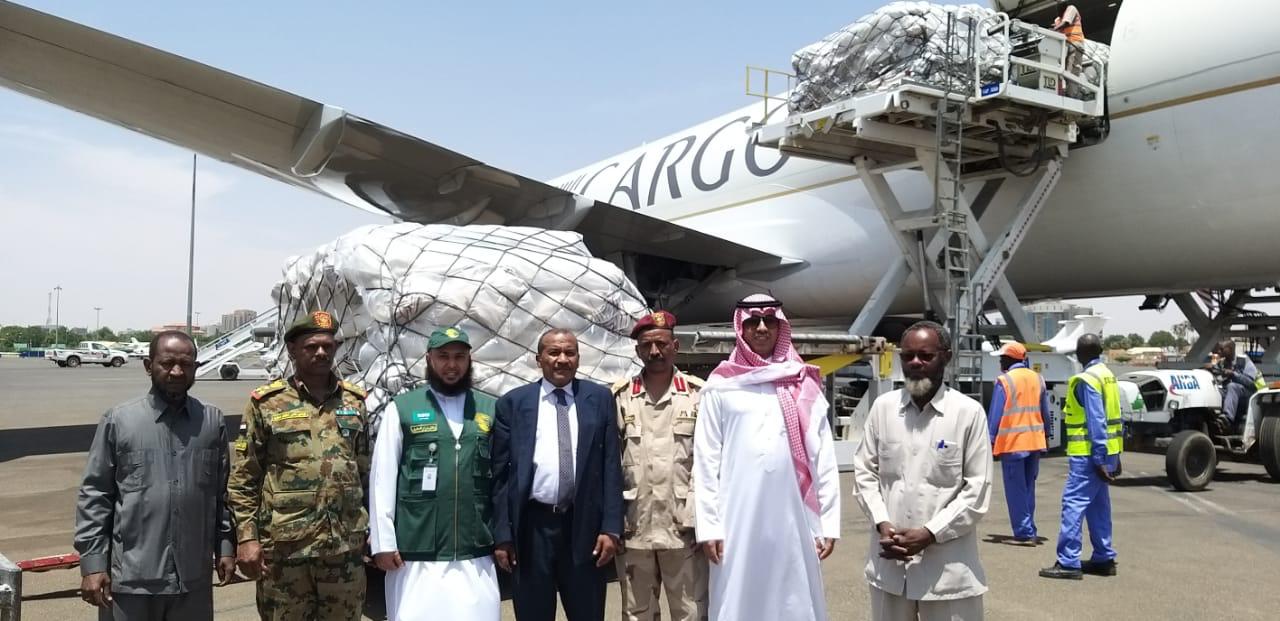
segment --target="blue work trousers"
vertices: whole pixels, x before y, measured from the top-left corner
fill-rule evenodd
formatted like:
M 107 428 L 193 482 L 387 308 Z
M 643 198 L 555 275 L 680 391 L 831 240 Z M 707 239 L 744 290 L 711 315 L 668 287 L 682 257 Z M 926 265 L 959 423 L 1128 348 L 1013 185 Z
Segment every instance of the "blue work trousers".
M 1040 454 L 1032 452 L 1025 456 L 1001 456 L 1005 497 L 1013 534 L 1016 539 L 1034 539 L 1037 535 L 1037 528 L 1034 521 L 1035 501 L 1035 486 L 1039 468 Z
M 1062 498 L 1061 526 L 1057 548 L 1058 563 L 1063 567 L 1075 569 L 1079 568 L 1082 549 L 1082 520 L 1087 521 L 1092 548 L 1091 560 L 1096 563 L 1115 559 L 1116 553 L 1112 545 L 1112 525 L 1109 486 L 1097 473 L 1090 457 L 1079 457 L 1073 456 L 1068 458 L 1069 471 Z M 1114 472 L 1116 461 L 1116 456 L 1109 456 L 1107 469 Z

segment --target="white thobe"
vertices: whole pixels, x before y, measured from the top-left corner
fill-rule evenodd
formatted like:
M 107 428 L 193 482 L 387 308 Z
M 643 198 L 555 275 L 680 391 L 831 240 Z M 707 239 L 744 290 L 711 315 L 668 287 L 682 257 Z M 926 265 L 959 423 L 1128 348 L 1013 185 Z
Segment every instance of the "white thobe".
M 781 408 L 772 384 L 755 384 L 742 389 L 702 390 L 694 440 L 694 472 L 697 540 L 724 540 L 723 562 L 710 565 L 709 588 L 710 618 L 723 620 L 762 619 L 781 621 L 825 620 L 827 616 L 820 564 L 815 547 L 815 537 L 839 538 L 840 521 L 839 477 L 827 415 L 828 403 L 821 396 L 807 413 L 808 429 L 804 439 L 820 511 L 817 516 L 804 505 L 798 485 Z
M 988 589 L 979 556 L 976 526 L 987 510 L 991 493 L 992 456 L 985 412 L 980 403 L 963 394 L 943 386 L 922 411 L 900 389 L 879 397 L 870 408 L 861 442 L 855 454 L 855 497 L 872 523 L 865 575 L 870 586 L 887 594 L 886 602 L 896 598 L 917 602 L 957 601 L 981 596 Z M 899 531 L 924 526 L 937 540 L 907 562 L 883 559 L 874 525 L 888 521 Z
M 498 620 L 500 616 L 500 596 L 493 556 L 454 561 L 406 561 L 402 568 L 386 573 L 385 598 L 388 621 L 422 621 L 438 619 Z M 403 445 L 399 414 L 395 403 L 391 402 L 382 414 L 372 457 L 370 483 L 371 546 L 374 554 L 398 551 L 394 522 L 396 506 L 398 472 Z M 464 420 L 465 394 L 448 397 L 432 391 L 455 438 L 461 434 Z

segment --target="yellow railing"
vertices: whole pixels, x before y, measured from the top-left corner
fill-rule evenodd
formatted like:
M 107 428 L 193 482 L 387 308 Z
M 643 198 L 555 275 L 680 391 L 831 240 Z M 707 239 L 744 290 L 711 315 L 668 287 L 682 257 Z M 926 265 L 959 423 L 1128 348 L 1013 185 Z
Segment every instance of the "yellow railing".
M 747 65 L 745 75 L 745 95 L 762 98 L 765 109 L 762 119 L 767 119 L 771 111 L 777 109 L 769 107 L 771 101 L 781 102 L 778 107 L 786 104 L 788 100 L 787 94 L 793 89 L 796 76 L 783 71 Z M 772 85 L 777 86 L 779 81 L 785 84 L 784 95 L 774 95 L 771 86 L 771 77 L 773 77 Z M 757 85 L 762 86 L 759 91 L 753 90 L 752 83 L 753 73 L 762 77 L 757 79 Z

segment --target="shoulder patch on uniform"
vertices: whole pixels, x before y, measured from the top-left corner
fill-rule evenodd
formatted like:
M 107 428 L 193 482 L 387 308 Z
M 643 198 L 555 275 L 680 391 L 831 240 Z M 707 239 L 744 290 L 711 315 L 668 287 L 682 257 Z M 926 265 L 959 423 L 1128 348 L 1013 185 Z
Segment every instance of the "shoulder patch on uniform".
M 261 400 L 268 396 L 286 388 L 287 384 L 284 380 L 280 379 L 259 387 L 250 392 L 250 397 L 254 400 Z
M 340 382 L 341 386 L 345 389 L 363 399 L 367 397 L 367 391 L 355 384 L 344 380 Z
M 705 380 L 693 375 L 688 375 L 682 374 L 681 377 L 683 377 L 692 388 L 696 390 L 701 388 L 705 385 Z
M 673 387 L 678 393 L 687 394 L 689 391 L 689 385 L 683 375 L 677 373 L 673 378 Z
M 621 393 L 631 384 L 631 379 L 624 379 L 618 381 L 611 385 L 610 390 L 615 396 L 621 395 Z

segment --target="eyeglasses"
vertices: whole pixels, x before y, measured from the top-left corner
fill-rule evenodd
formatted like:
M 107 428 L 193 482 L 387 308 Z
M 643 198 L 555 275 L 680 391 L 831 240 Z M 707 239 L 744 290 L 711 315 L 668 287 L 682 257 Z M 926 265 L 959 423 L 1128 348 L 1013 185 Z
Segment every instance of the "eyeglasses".
M 899 359 L 904 363 L 910 362 L 915 358 L 926 364 L 930 363 L 943 352 L 935 351 L 904 351 L 899 352 Z

